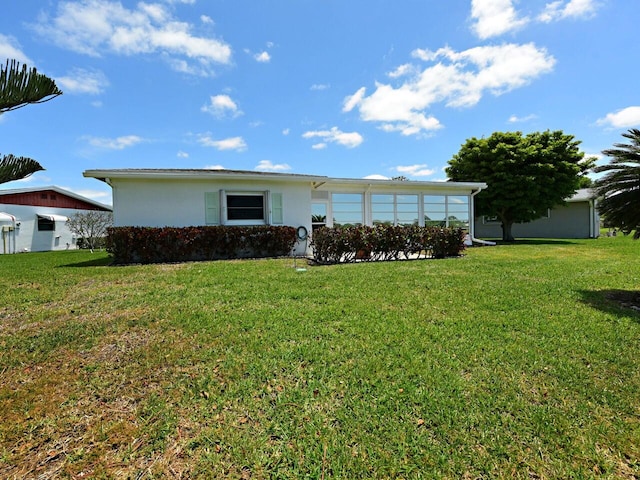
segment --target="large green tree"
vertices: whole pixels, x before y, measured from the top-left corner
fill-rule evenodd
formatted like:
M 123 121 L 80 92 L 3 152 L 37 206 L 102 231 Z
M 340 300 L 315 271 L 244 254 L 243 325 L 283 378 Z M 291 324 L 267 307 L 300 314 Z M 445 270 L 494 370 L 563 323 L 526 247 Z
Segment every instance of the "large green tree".
M 487 138 L 472 138 L 467 140 L 449 162 L 446 172 L 451 181 L 461 181 L 486 182 L 488 187 L 477 195 L 475 200 L 476 214 L 497 217 L 501 223 L 504 241 L 513 241 L 512 224 L 529 222 L 546 215 L 547 210 L 561 204 L 578 189 L 581 177 L 593 166 L 593 159 L 584 160 L 584 154 L 578 149 L 580 142 L 560 131 L 547 131 L 524 135 L 520 132 L 496 132 Z
M 609 164 L 596 167 L 594 172 L 606 172 L 606 174 L 595 182 L 594 186 L 600 199 L 598 208 L 599 212 L 606 220 L 608 224 L 620 228 L 626 235 L 635 230 L 634 239 L 640 238 L 640 129 L 632 129 L 621 135 L 630 140 L 630 144 L 618 143 L 614 144 L 615 148 L 604 150 L 603 154 L 611 158 Z
M 5 67 L 0 64 L 0 114 L 20 108 L 30 104 L 42 103 L 50 100 L 62 94 L 52 79 L 40 73 L 34 68 L 29 69 L 26 65 L 21 65 L 15 60 L 7 60 Z M 37 161 L 30 158 L 8 154 L 9 155 L 0 155 L 0 184 L 24 178 L 44 168 Z

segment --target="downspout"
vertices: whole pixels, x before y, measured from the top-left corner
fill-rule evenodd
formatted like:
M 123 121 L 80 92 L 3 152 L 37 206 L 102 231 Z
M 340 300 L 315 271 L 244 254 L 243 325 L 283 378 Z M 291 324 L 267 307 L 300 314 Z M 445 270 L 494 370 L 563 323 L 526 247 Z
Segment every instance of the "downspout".
M 482 189 L 481 187 L 474 191 L 472 190 L 470 198 L 470 230 L 469 234 L 471 242 L 489 246 L 494 246 L 497 244 L 494 242 L 477 239 L 475 237 L 475 217 L 474 198 Z
M 593 199 L 589 201 L 590 213 L 589 218 L 590 216 L 590 238 L 594 238 L 594 239 L 599 237 L 599 218 L 597 218 L 597 199 Z
M 469 234 L 472 241 L 476 240 L 475 237 L 475 212 L 474 197 L 483 189 L 479 188 L 476 191 L 472 190 L 470 197 L 470 229 Z

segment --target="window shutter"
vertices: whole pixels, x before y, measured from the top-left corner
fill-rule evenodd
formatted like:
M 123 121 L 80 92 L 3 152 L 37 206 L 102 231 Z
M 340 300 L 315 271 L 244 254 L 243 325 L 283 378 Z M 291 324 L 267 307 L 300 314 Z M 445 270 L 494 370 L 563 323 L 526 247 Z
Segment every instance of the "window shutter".
M 281 225 L 284 223 L 283 212 L 283 202 L 282 193 L 271 193 L 270 197 L 271 203 L 272 224 L 277 225 Z
M 219 192 L 205 192 L 205 225 L 219 225 L 220 223 Z

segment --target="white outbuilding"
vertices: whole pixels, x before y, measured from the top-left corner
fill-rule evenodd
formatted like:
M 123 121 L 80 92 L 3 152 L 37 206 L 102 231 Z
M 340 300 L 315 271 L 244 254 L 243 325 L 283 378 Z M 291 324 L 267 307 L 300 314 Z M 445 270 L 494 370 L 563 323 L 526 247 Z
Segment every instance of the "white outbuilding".
M 92 200 L 56 186 L 0 190 L 0 254 L 39 251 L 64 250 L 77 248 L 77 236 L 68 229 L 66 223 L 70 216 L 78 212 L 99 211 L 112 211 L 111 207 Z

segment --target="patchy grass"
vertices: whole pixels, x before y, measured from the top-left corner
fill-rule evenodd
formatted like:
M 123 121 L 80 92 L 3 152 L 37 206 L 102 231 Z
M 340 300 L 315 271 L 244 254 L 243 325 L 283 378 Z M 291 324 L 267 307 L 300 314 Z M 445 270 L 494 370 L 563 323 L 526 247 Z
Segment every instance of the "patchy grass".
M 0 259 L 0 421 L 0 478 L 638 478 L 640 474 L 640 312 L 631 308 L 640 288 L 640 242 L 617 237 L 585 241 L 536 241 L 471 250 L 461 259 L 354 264 L 296 270 L 289 259 L 111 267 L 105 254 L 81 252 L 4 255 Z

